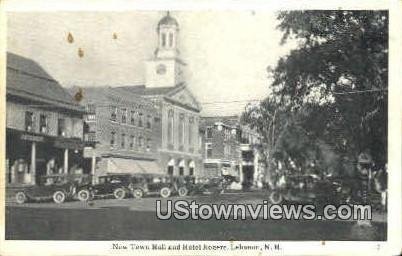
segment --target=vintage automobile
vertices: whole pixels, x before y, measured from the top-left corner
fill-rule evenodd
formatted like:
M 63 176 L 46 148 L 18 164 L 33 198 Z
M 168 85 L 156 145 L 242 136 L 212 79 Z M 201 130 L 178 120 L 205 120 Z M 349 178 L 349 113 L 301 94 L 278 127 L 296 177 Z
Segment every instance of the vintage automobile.
M 16 192 L 16 202 L 20 204 L 24 203 L 28 201 L 37 201 L 52 200 L 56 203 L 63 203 L 65 200 L 73 198 L 76 192 L 77 182 L 68 175 L 64 174 L 56 174 L 52 175 L 43 176 L 40 180 L 39 184 L 33 186 L 27 187 L 20 191 Z
M 117 199 L 123 199 L 130 193 L 129 187 L 131 179 L 131 174 L 111 174 L 107 175 L 98 177 L 98 184 L 88 184 L 78 187 L 77 190 L 78 191 L 77 196 L 80 201 L 86 201 L 91 200 L 98 197 L 107 197 L 112 196 Z
M 140 198 L 147 195 L 152 195 L 157 194 L 164 198 L 171 196 L 171 194 L 177 191 L 177 186 L 175 185 L 174 178 L 171 176 L 160 174 L 141 173 L 143 174 L 133 174 L 131 178 L 131 182 L 129 188 L 134 198 Z
M 341 188 L 339 183 L 332 181 L 328 179 L 321 179 L 314 175 L 294 175 L 286 177 L 284 185 L 273 189 L 270 193 L 269 197 L 269 201 L 274 204 L 279 204 L 285 202 L 312 203 L 320 204 L 331 203 L 337 204 L 340 202 L 340 198 Z
M 224 177 L 222 176 L 218 176 L 214 177 L 199 177 L 195 178 L 190 190 L 189 189 L 189 193 L 190 195 L 199 194 L 218 194 L 223 193 L 226 187 L 226 182 Z

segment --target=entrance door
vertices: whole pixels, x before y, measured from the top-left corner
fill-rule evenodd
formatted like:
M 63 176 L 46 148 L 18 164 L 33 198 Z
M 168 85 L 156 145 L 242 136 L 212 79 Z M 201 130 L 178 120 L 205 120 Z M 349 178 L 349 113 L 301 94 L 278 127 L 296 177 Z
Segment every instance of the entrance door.
M 250 189 L 253 184 L 254 170 L 254 166 L 244 166 L 242 167 L 243 171 L 243 189 Z
M 174 167 L 175 166 L 168 166 L 168 175 L 173 175 Z

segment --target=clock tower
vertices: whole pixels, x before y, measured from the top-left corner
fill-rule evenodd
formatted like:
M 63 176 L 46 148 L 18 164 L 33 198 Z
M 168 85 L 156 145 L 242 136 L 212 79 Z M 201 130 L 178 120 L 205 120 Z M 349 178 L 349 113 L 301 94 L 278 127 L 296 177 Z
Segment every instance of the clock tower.
M 183 78 L 182 69 L 185 63 L 179 59 L 178 40 L 179 24 L 168 12 L 159 22 L 157 27 L 158 39 L 158 46 L 154 54 L 154 58 L 146 62 L 146 87 L 150 88 L 155 87 L 173 87 L 183 82 Z

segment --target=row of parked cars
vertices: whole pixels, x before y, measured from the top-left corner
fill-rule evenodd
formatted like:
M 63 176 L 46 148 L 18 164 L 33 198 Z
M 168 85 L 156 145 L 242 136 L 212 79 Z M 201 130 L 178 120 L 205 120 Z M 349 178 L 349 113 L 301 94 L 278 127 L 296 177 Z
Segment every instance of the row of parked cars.
M 130 197 L 136 198 L 140 198 L 151 195 L 158 195 L 165 198 L 175 195 L 181 196 L 192 195 L 199 193 L 212 193 L 217 194 L 222 193 L 233 180 L 229 178 L 222 176 L 210 178 L 197 178 L 193 176 L 176 176 L 142 173 L 144 174 L 111 174 L 99 177 L 97 183 L 93 184 L 89 175 L 75 175 L 61 174 L 44 176 L 39 184 L 22 189 L 16 193 L 16 202 L 20 204 L 30 201 L 37 201 L 52 200 L 56 203 L 62 203 L 68 200 L 72 200 L 77 199 L 81 201 L 88 201 L 98 198 L 113 197 L 116 199 L 122 199 Z

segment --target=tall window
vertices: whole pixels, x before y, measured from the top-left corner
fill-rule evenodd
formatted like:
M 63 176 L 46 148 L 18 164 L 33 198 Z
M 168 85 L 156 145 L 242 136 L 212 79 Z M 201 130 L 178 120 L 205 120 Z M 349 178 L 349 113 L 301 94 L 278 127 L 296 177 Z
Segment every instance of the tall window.
M 151 115 L 147 115 L 147 119 L 146 126 L 149 130 L 150 129 L 152 128 L 152 116 Z
M 115 132 L 111 132 L 110 143 L 110 147 L 112 147 L 113 148 L 115 144 L 116 140 L 115 141 L 116 137 L 115 139 L 116 133 Z
M 206 150 L 206 158 L 211 158 L 212 156 L 212 143 L 207 143 L 205 144 Z
M 193 142 L 193 133 L 194 121 L 194 117 L 190 117 L 189 119 L 188 134 L 188 143 L 190 147 L 192 146 Z
M 66 136 L 66 126 L 65 119 L 63 118 L 59 118 L 58 121 L 58 136 Z
M 47 133 L 48 131 L 48 117 L 44 114 L 40 114 L 40 120 L 39 124 L 40 132 L 43 133 Z
M 143 126 L 143 114 L 141 113 L 139 113 L 138 122 L 138 126 L 141 127 Z
M 126 134 L 123 133 L 121 136 L 121 148 L 125 148 Z
M 33 112 L 31 112 L 27 111 L 26 113 L 25 111 L 25 130 L 28 131 L 33 131 L 34 129 L 34 116 Z
M 213 132 L 212 127 L 207 127 L 206 130 L 206 137 L 207 139 L 211 139 L 213 136 Z
M 126 108 L 122 108 L 121 111 L 121 123 L 127 123 L 127 110 Z
M 184 114 L 180 114 L 179 123 L 179 139 L 180 145 L 184 145 L 184 129 L 185 125 L 184 118 Z
M 132 134 L 130 137 L 130 144 L 129 145 L 130 149 L 133 149 L 135 144 L 135 138 Z
M 110 119 L 111 121 L 115 121 L 116 123 L 117 119 L 117 107 L 115 106 L 111 106 L 111 114 Z
M 166 45 L 166 34 L 164 33 L 162 33 L 162 46 L 165 47 Z
M 168 142 L 171 144 L 173 144 L 173 134 L 174 118 L 174 114 L 173 110 L 169 110 L 168 115 Z
M 130 123 L 131 125 L 135 125 L 135 121 L 136 117 L 135 119 L 136 114 L 135 111 L 131 111 L 131 115 L 129 116 L 131 116 Z
M 172 47 L 173 45 L 173 33 L 169 33 L 169 47 Z

